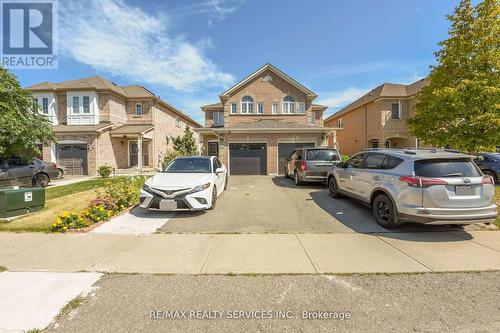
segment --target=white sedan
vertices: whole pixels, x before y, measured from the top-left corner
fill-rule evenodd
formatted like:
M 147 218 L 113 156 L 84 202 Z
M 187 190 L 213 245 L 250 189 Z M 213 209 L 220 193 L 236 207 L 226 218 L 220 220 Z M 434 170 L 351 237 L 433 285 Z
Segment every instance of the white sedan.
M 140 194 L 140 207 L 144 209 L 166 211 L 190 211 L 214 209 L 218 196 L 227 188 L 228 180 L 227 170 L 223 163 L 216 157 L 194 156 L 189 157 L 180 157 L 173 160 L 165 167 L 163 171 L 146 180 Z

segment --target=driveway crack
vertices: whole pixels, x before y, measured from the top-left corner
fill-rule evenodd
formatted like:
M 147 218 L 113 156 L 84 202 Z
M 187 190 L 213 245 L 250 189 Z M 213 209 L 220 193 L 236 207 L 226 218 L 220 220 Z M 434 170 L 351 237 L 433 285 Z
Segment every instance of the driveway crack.
M 430 267 L 426 265 L 422 262 L 411 256 L 405 252 L 391 244 L 379 236 L 375 235 L 375 237 L 376 237 L 385 243 L 393 248 L 406 256 L 411 259 L 415 261 L 421 265 L 428 269 L 432 272 L 434 272 L 434 270 Z
M 312 259 L 309 254 L 306 250 L 303 244 L 297 234 L 295 234 L 295 236 L 301 246 L 307 257 L 311 263 L 315 271 L 315 274 L 319 273 L 318 272 L 319 266 L 316 265 Z

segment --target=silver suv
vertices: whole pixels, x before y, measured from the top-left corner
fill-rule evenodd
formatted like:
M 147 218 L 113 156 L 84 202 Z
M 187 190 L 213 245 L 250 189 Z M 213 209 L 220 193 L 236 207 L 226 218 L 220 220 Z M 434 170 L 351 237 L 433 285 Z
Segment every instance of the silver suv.
M 491 176 L 484 176 L 472 160 L 474 156 L 435 150 L 407 150 L 378 149 L 361 151 L 345 162 L 337 164 L 328 174 L 329 193 L 334 199 L 344 195 L 358 199 L 369 205 L 377 222 L 385 228 L 393 228 L 402 222 L 411 222 L 431 224 L 467 224 L 481 222 L 493 222 L 497 215 L 497 208 L 493 201 L 495 193 L 494 182 Z

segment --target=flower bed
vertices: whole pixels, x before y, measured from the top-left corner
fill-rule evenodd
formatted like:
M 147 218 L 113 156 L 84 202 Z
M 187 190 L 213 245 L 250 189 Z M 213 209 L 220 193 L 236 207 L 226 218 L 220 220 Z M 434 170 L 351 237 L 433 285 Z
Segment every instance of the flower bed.
M 139 177 L 123 177 L 111 179 L 105 183 L 103 188 L 98 190 L 98 194 L 97 199 L 91 201 L 86 209 L 80 212 L 65 212 L 61 213 L 51 226 L 51 232 L 64 232 L 72 230 L 79 231 L 85 231 L 93 228 L 96 224 L 100 224 L 110 220 L 110 218 L 138 204 L 140 190 L 144 184 L 145 178 L 141 176 Z

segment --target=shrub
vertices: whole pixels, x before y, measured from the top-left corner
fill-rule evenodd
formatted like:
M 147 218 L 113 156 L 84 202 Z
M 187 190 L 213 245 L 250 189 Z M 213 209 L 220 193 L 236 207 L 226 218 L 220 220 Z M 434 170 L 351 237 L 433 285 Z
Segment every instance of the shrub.
M 128 177 L 118 178 L 106 182 L 101 192 L 99 193 L 98 198 L 102 200 L 106 200 L 113 203 L 117 208 L 118 210 L 122 210 L 128 207 L 135 205 L 139 202 L 139 198 L 140 190 L 145 182 L 145 177 L 140 176 L 132 178 Z
M 58 217 L 51 226 L 51 231 L 56 232 L 65 232 L 70 229 L 76 229 L 88 227 L 91 223 L 83 218 L 79 213 L 73 213 L 64 212 L 58 216 Z
M 111 210 L 106 209 L 103 205 L 94 205 L 96 206 L 91 206 L 84 210 L 83 215 L 86 219 L 93 223 L 98 223 L 100 222 L 109 220 L 113 214 L 113 211 Z
M 110 175 L 112 171 L 112 167 L 109 165 L 105 164 L 105 165 L 100 166 L 97 171 L 98 171 L 99 176 L 100 176 L 103 178 L 108 178 Z
M 182 156 L 182 153 L 174 150 L 175 151 L 167 151 L 167 153 L 165 157 L 163 162 L 162 167 L 165 168 L 168 164 L 169 163 L 176 158 Z
M 341 154 L 341 161 L 345 162 L 346 161 L 349 159 L 349 155 L 347 155 L 343 154 L 342 156 Z
M 105 209 L 110 210 L 114 212 L 118 212 L 120 210 L 118 206 L 116 205 L 114 201 L 109 198 L 98 198 L 93 200 L 89 202 L 89 207 L 98 206 L 103 206 Z

